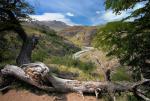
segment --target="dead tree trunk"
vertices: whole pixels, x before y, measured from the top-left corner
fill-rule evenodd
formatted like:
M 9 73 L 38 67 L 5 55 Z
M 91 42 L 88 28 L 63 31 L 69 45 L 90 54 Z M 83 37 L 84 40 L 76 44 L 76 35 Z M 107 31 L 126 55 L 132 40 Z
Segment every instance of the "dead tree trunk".
M 24 41 L 23 42 L 22 47 L 18 56 L 16 60 L 16 63 L 19 65 L 30 63 L 31 61 L 32 50 L 33 50 L 35 46 L 38 42 L 38 37 L 33 36 L 31 37 L 26 37 L 28 38 Z
M 27 83 L 35 86 L 40 89 L 52 92 L 77 92 L 81 94 L 86 93 L 95 93 L 97 97 L 99 93 L 105 93 L 128 92 L 133 92 L 137 94 L 139 96 L 146 101 L 150 101 L 150 99 L 147 97 L 142 93 L 143 91 L 138 88 L 141 85 L 150 82 L 149 78 L 138 82 L 132 83 L 127 82 L 125 83 L 121 83 L 117 82 L 117 83 L 105 81 L 103 82 L 87 81 L 83 81 L 64 79 L 56 77 L 53 73 L 49 73 L 50 71 L 48 67 L 45 64 L 41 63 L 29 63 L 31 64 L 26 64 L 20 67 L 15 66 L 11 65 L 6 65 L 1 71 L 3 76 L 4 75 L 10 75 L 15 77 Z M 50 83 L 52 85 L 48 85 L 44 83 L 45 81 Z

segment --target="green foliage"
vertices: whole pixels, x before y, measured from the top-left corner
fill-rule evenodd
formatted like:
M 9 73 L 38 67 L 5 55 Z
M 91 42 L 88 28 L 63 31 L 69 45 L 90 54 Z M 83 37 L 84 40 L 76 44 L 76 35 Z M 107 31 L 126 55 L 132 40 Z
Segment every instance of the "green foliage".
M 82 70 L 86 72 L 89 72 L 93 70 L 94 68 L 95 70 L 95 65 L 91 62 L 83 62 L 77 59 L 73 59 L 72 56 L 57 57 L 55 56 L 56 57 L 51 57 L 51 63 L 55 64 L 64 65 L 69 67 L 80 68 L 78 69 Z
M 111 79 L 114 81 L 131 81 L 131 77 L 130 76 L 124 68 L 118 68 L 114 71 L 116 72 L 111 75 Z
M 66 40 L 61 37 L 56 35 L 56 32 L 54 30 L 42 28 L 36 27 L 32 27 L 28 28 L 28 26 L 23 26 L 26 32 L 28 32 L 28 36 L 32 36 L 33 34 L 40 37 L 38 38 L 40 38 L 38 43 L 34 50 L 32 52 L 32 62 L 41 61 L 41 62 L 48 58 L 52 56 L 64 56 L 66 54 L 71 54 L 81 49 L 78 49 L 80 48 L 74 46 L 74 45 L 66 43 L 65 41 Z M 15 64 L 16 59 L 21 48 L 22 43 L 20 39 L 17 34 L 11 31 L 5 31 L 7 32 L 2 32 L 0 35 L 0 67 L 2 67 L 7 64 Z
M 98 80 L 96 81 L 104 80 L 104 76 L 101 74 L 95 72 L 96 68 L 96 66 L 91 62 L 84 62 L 77 59 L 73 59 L 72 56 L 68 55 L 64 56 L 54 56 L 50 57 L 47 59 L 45 59 L 44 63 L 48 65 L 46 66 L 49 66 L 50 67 L 52 72 L 58 74 L 59 77 L 62 74 L 68 78 L 71 78 L 79 80 Z
M 120 11 L 131 9 L 136 6 L 137 3 L 147 3 L 148 4 L 149 1 L 147 0 L 138 0 L 140 1 L 136 0 L 131 0 L 133 1 L 129 0 L 106 0 L 105 3 L 106 9 L 112 9 L 115 13 L 120 14 Z M 141 9 L 138 9 L 134 11 L 133 12 L 131 15 L 135 15 L 134 18 L 136 15 L 143 14 L 145 10 L 144 10 L 147 5 L 145 7 L 142 7 L 143 11 L 141 13 Z M 136 12 L 136 14 L 132 14 L 135 13 Z
M 144 6 L 138 9 L 133 10 L 130 15 L 126 18 L 124 20 L 131 18 L 135 18 L 135 20 L 134 21 L 129 23 L 125 22 L 118 22 L 122 25 L 121 26 L 117 23 L 108 23 L 104 28 L 100 29 L 102 32 L 99 31 L 97 35 L 99 37 L 97 38 L 96 39 L 96 45 L 100 47 L 101 44 L 102 46 L 102 48 L 105 49 L 109 50 L 109 55 L 116 55 L 120 60 L 122 64 L 128 65 L 133 67 L 134 74 L 136 75 L 137 80 L 141 79 L 139 78 L 141 73 L 142 72 L 145 78 L 150 78 L 149 70 L 150 62 L 149 64 L 150 57 L 149 51 L 150 52 L 150 27 L 150 18 L 149 20 L 150 12 L 150 1 L 148 0 L 123 0 L 107 0 L 105 1 L 106 9 L 111 9 L 115 12 L 113 13 L 119 14 L 122 12 L 120 11 L 131 9 L 137 5 L 138 3 L 142 3 L 145 5 Z M 126 27 L 126 24 L 130 24 L 128 25 Z M 122 32 L 122 31 L 126 31 L 127 32 Z M 122 26 L 123 24 L 123 28 Z
M 17 35 L 15 33 L 11 32 L 4 32 L 0 34 L 0 67 L 2 67 L 8 63 L 11 64 L 15 64 L 15 59 L 18 53 L 18 50 L 21 45 L 20 39 L 19 41 L 15 39 L 18 39 Z
M 56 55 L 59 54 L 57 55 L 61 55 L 63 56 L 65 54 L 71 54 L 75 52 L 80 50 L 81 49 L 75 46 L 75 45 L 65 41 L 68 41 L 62 37 L 58 36 L 54 30 L 48 30 L 44 28 L 45 29 L 40 29 L 41 32 L 45 32 L 45 36 L 44 34 L 39 43 L 39 45 L 44 49 L 46 49 L 48 53 Z M 47 49 L 47 47 L 51 47 L 49 48 Z
M 16 31 L 14 30 L 20 27 L 21 28 L 19 24 L 19 23 L 28 19 L 29 20 L 30 18 L 28 14 L 30 14 L 34 13 L 33 7 L 25 0 L 0 0 L 0 13 L 1 11 L 0 16 L 0 31 L 12 30 Z
M 103 50 L 108 51 L 108 54 L 106 55 L 114 55 L 121 59 L 122 60 L 126 59 L 125 60 L 129 59 L 130 52 L 128 52 L 132 49 L 130 48 L 134 48 L 132 46 L 132 29 L 134 29 L 134 27 L 131 23 L 119 21 L 115 22 L 110 22 L 103 27 L 98 30 L 97 33 L 96 37 L 95 37 L 93 42 L 95 47 L 99 48 Z M 123 63 L 126 61 L 122 61 Z M 126 63 L 128 62 L 127 60 Z
M 6 11 L 5 10 L 13 12 L 13 14 L 17 17 L 15 18 L 20 19 L 28 17 L 28 14 L 30 14 L 34 12 L 33 9 L 33 8 L 27 1 L 23 0 L 1 0 L 0 3 L 0 11 L 3 13 L 0 14 L 0 18 L 2 18 L 0 21 L 3 20 L 4 15 L 6 18 Z M 9 19 L 8 17 L 7 21 Z M 5 15 L 4 13 L 5 11 Z
M 134 28 L 133 27 L 130 23 L 126 22 L 119 21 L 115 22 L 110 22 L 108 23 L 103 27 L 98 30 L 97 33 L 96 37 L 94 38 L 94 42 L 93 42 L 95 47 L 103 49 L 108 51 L 110 50 L 109 54 L 110 53 L 112 53 L 112 50 L 115 50 L 115 53 L 118 53 L 115 55 L 119 56 L 124 50 L 124 49 L 128 48 L 128 45 L 126 45 L 130 42 L 127 41 L 128 35 L 127 37 L 127 33 L 129 33 L 132 31 L 130 30 Z
M 37 49 L 33 52 L 32 57 L 32 61 L 35 61 L 33 62 L 38 61 L 39 61 L 43 62 L 47 57 L 48 59 L 48 54 L 45 50 L 41 49 Z
M 141 71 L 141 69 L 144 74 L 144 77 L 150 77 L 148 73 L 146 73 L 148 69 L 148 64 L 144 61 L 149 60 L 149 50 L 150 42 L 149 44 L 150 38 L 150 30 L 147 28 L 139 29 L 140 24 L 139 26 L 137 23 L 130 22 L 124 22 L 121 21 L 117 22 L 111 22 L 107 24 L 102 28 L 100 28 L 98 32 L 96 38 L 95 36 L 94 43 L 95 47 L 101 48 L 102 49 L 108 51 L 108 54 L 106 55 L 113 55 L 117 56 L 122 64 L 132 66 L 133 71 L 135 71 L 134 77 L 138 77 L 136 78 L 139 79 Z
M 128 100 L 129 101 L 141 101 L 139 100 L 135 97 L 136 96 L 131 95 L 129 95 L 127 96 Z

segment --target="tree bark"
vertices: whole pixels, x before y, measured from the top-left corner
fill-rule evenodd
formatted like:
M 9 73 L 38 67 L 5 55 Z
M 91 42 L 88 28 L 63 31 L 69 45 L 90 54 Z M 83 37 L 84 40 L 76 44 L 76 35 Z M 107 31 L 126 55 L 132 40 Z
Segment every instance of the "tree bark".
M 32 50 L 33 50 L 38 41 L 38 38 L 34 36 L 30 37 L 28 37 L 28 36 L 22 27 L 22 26 L 19 21 L 15 16 L 12 11 L 1 8 L 0 9 L 1 12 L 5 12 L 8 16 L 10 20 L 8 20 L 2 23 L 9 23 L 11 26 L 5 24 L 3 24 L 7 26 L 1 29 L 0 30 L 0 31 L 9 30 L 7 29 L 15 31 L 17 34 L 18 32 L 18 34 L 23 41 L 22 47 L 18 56 L 16 60 L 17 65 L 20 65 L 30 63 L 31 61 Z
M 31 62 L 31 59 L 32 51 L 37 43 L 38 42 L 38 38 L 34 36 L 30 37 L 32 38 L 28 37 L 24 42 L 23 40 L 23 44 L 19 54 L 16 60 L 16 63 L 19 65 L 27 64 Z
M 83 95 L 83 93 L 95 93 L 97 98 L 99 93 L 107 93 L 114 94 L 117 92 L 133 92 L 135 93 L 145 100 L 146 98 L 146 101 L 150 101 L 150 99 L 140 92 L 138 86 L 150 82 L 150 79 L 146 79 L 141 81 L 132 83 L 126 82 L 122 83 L 117 82 L 117 83 L 105 81 L 104 82 L 86 81 L 82 81 L 65 79 L 59 78 L 52 73 L 49 73 L 50 71 L 48 67 L 44 64 L 39 62 L 38 63 L 34 63 L 26 64 L 20 67 L 15 66 L 11 65 L 6 65 L 1 71 L 3 75 L 10 75 L 15 77 L 27 83 L 35 86 L 40 89 L 52 92 L 75 92 L 79 93 Z M 44 83 L 44 82 L 48 82 L 49 83 Z

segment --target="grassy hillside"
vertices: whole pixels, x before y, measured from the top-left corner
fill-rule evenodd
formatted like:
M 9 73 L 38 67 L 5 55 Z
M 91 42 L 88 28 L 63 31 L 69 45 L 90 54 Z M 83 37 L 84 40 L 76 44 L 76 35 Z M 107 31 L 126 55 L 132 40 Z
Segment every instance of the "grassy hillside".
M 38 45 L 36 47 L 33 51 L 32 57 L 33 61 L 39 61 L 43 62 L 46 58 L 48 58 L 52 56 L 62 56 L 74 53 L 75 52 L 80 50 L 81 49 L 77 47 L 72 43 L 62 37 L 58 36 L 54 30 L 45 28 L 46 27 L 37 27 L 33 26 L 33 27 L 24 25 L 23 27 L 26 33 L 30 36 L 34 35 L 40 38 L 39 41 Z M 8 63 L 11 64 L 15 64 L 15 60 L 21 48 L 22 42 L 20 41 L 22 41 L 17 34 L 11 31 L 6 31 L 2 33 L 1 32 L 0 39 L 0 65 L 2 66 Z
M 98 59 L 102 61 L 104 65 L 108 68 L 110 68 L 117 63 L 115 60 L 108 60 L 110 59 L 104 55 L 107 55 L 103 52 L 96 49 L 85 53 L 78 59 L 74 59 L 72 58 L 72 54 L 80 50 L 77 46 L 83 47 L 82 46 L 91 44 L 92 39 L 95 35 L 96 27 L 84 27 L 78 26 L 65 29 L 63 33 L 58 33 L 58 34 L 53 30 L 44 26 L 35 26 L 23 25 L 23 27 L 29 37 L 30 36 L 34 35 L 40 38 L 39 42 L 35 49 L 33 50 L 32 57 L 32 62 L 40 61 L 43 62 L 52 69 L 53 72 L 64 78 L 78 79 L 81 80 L 104 80 L 103 74 L 101 69 L 99 65 L 95 62 L 96 55 Z M 15 64 L 15 60 L 17 57 L 21 48 L 22 43 L 20 39 L 17 34 L 11 31 L 6 31 L 1 34 L 0 41 L 1 45 L 0 46 L 0 66 L 2 67 L 7 64 Z M 125 75 L 127 75 L 122 72 L 125 70 L 122 70 L 118 69 L 114 75 L 113 77 L 115 81 L 117 79 L 127 80 L 130 77 L 124 76 Z M 117 75 L 121 75 L 120 78 L 117 78 Z
M 91 74 L 93 73 L 90 74 L 90 72 L 94 71 L 96 67 L 93 62 L 87 61 L 83 61 L 76 59 L 72 59 L 72 54 L 81 50 L 70 41 L 61 36 L 56 35 L 56 32 L 53 30 L 46 27 L 40 26 L 42 27 L 33 26 L 23 25 L 23 27 L 26 33 L 30 36 L 34 35 L 40 38 L 40 39 L 36 47 L 33 51 L 32 56 L 32 62 L 34 62 L 38 61 L 43 62 L 52 69 L 53 72 L 64 78 L 68 78 L 84 80 L 88 80 L 99 78 L 98 80 L 101 78 L 97 77 L 95 78 L 95 76 Z M 22 42 L 22 41 L 17 34 L 11 31 L 6 31 L 1 34 L 1 40 L 0 42 L 2 43 L 0 49 L 0 54 L 1 58 L 0 63 L 0 67 L 2 67 L 7 64 L 14 64 L 15 66 L 15 61 L 18 55 L 21 48 Z
M 93 38 L 96 33 L 97 29 L 97 27 L 92 26 L 88 27 L 84 26 L 72 26 L 74 27 L 70 27 L 63 30 L 58 33 L 58 35 L 62 36 L 66 38 L 70 41 L 74 43 L 76 45 L 80 47 L 85 46 L 91 46 L 91 42 Z

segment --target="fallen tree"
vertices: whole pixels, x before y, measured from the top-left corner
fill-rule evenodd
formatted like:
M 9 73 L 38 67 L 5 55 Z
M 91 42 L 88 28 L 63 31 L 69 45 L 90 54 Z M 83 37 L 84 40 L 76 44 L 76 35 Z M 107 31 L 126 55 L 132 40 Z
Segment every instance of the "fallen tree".
M 132 92 L 138 96 L 146 101 L 150 101 L 150 99 L 144 95 L 142 90 L 138 88 L 140 87 L 139 86 L 150 82 L 149 78 L 138 82 L 131 83 L 127 82 L 125 83 L 124 81 L 123 83 L 119 82 L 115 83 L 110 81 L 97 82 L 93 81 L 83 81 L 64 79 L 60 78 L 56 76 L 50 70 L 46 65 L 40 62 L 36 62 L 38 63 L 33 63 L 25 64 L 20 67 L 12 65 L 6 65 L 1 71 L 2 75 L 9 75 L 14 77 L 29 84 L 37 87 L 37 88 L 51 92 L 75 92 L 80 93 L 83 97 L 83 93 L 95 93 L 97 98 L 99 93 L 107 93 L 114 97 L 113 98 L 115 101 L 115 93 L 120 92 Z

